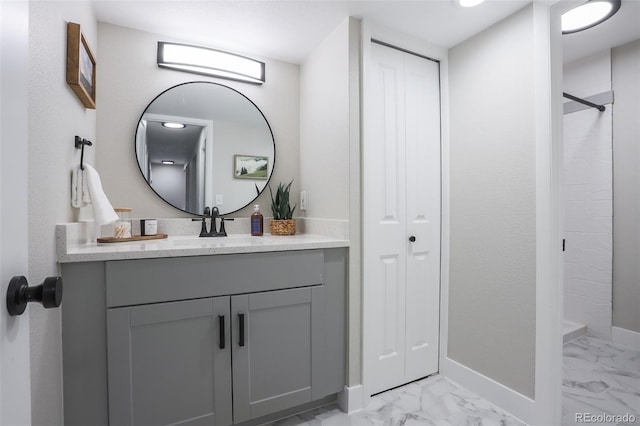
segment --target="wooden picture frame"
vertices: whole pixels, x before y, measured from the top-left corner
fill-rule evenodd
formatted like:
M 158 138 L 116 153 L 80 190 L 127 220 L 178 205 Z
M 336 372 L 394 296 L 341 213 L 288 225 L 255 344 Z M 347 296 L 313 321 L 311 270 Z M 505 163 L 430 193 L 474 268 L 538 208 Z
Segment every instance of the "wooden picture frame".
M 269 162 L 268 157 L 264 156 L 244 155 L 234 155 L 234 178 L 239 179 L 266 180 L 268 179 L 268 166 Z
M 96 61 L 89 45 L 81 31 L 80 25 L 72 22 L 67 22 L 67 50 L 66 73 L 66 80 L 69 85 L 85 107 L 91 109 L 96 109 Z

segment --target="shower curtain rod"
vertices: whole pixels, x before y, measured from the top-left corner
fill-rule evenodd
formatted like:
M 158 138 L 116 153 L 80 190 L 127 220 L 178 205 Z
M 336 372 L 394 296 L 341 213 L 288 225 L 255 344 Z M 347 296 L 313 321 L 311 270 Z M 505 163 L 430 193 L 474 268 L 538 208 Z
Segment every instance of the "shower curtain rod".
M 596 108 L 600 111 L 605 111 L 606 107 L 603 105 L 599 105 L 578 97 L 572 95 L 565 92 L 562 93 L 564 97 L 574 101 L 591 107 Z

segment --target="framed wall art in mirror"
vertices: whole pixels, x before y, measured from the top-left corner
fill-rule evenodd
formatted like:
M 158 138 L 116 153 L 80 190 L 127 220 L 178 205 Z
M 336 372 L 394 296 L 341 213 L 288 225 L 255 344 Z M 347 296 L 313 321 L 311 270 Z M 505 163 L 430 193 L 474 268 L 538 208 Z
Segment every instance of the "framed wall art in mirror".
M 252 101 L 236 90 L 217 83 L 197 81 L 180 84 L 164 91 L 151 101 L 139 119 L 135 137 L 136 158 L 142 175 L 155 193 L 172 206 L 188 213 L 202 215 L 206 207 L 218 207 L 220 214 L 228 214 L 239 210 L 252 203 L 266 187 L 271 176 L 275 161 L 275 145 L 272 130 L 264 115 Z M 238 155 L 238 152 L 252 155 Z
M 96 61 L 89 45 L 81 31 L 80 25 L 72 22 L 67 22 L 67 48 L 66 71 L 66 80 L 69 85 L 85 107 L 91 109 L 96 109 Z
M 234 177 L 238 179 L 247 179 L 264 180 L 268 178 L 268 157 L 244 155 L 234 155 Z

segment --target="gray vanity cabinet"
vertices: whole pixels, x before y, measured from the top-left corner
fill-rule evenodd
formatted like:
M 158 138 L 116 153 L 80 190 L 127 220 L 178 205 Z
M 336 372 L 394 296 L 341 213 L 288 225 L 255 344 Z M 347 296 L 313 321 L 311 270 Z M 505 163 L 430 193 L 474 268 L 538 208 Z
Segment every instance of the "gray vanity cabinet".
M 345 381 L 346 285 L 346 249 L 331 249 L 109 261 L 63 264 L 62 273 L 65 284 L 65 300 L 63 304 L 63 343 L 65 426 L 181 425 L 225 426 L 232 424 L 251 426 L 273 420 L 306 407 L 331 401 L 343 389 Z
M 320 385 L 322 363 L 325 358 L 321 342 L 322 328 L 323 286 L 315 286 L 295 289 L 109 309 L 107 313 L 108 366 L 109 376 L 109 416 L 111 425 L 208 425 L 223 426 L 252 419 L 310 402 L 325 396 Z
M 177 424 L 193 426 L 200 425 L 226 426 L 232 423 L 231 362 L 228 297 L 213 298 L 110 309 L 107 313 L 109 392 L 109 416 L 111 425 L 162 425 Z

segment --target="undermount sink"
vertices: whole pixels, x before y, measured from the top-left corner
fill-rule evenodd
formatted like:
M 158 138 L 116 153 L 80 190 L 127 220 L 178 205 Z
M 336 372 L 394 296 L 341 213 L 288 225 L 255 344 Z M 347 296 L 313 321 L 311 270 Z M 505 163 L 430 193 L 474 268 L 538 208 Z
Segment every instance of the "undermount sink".
M 210 246 L 214 247 L 247 245 L 260 245 L 264 243 L 264 237 L 257 237 L 244 234 L 236 234 L 234 235 L 229 235 L 225 237 L 209 237 L 187 236 L 177 236 L 173 237 L 171 236 L 166 240 L 169 244 L 177 246 Z

